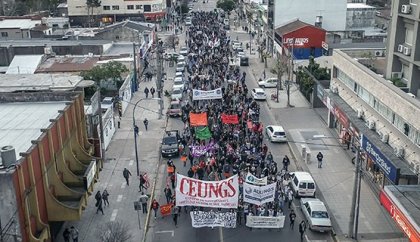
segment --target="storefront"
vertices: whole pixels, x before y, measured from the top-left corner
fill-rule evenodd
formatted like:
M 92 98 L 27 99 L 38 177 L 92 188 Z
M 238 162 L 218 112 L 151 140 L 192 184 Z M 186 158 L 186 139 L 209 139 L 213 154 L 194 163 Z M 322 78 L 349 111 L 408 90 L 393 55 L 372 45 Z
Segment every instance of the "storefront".
M 335 118 L 335 122 L 333 126 L 336 130 L 339 135 L 339 139 L 342 144 L 346 145 L 347 149 L 349 149 L 353 147 L 359 147 L 360 145 L 360 138 L 358 129 L 351 123 L 348 117 L 345 112 L 340 109 L 338 105 L 334 104 L 332 108 L 332 112 Z
M 420 242 L 420 211 L 417 204 L 420 199 L 420 185 L 405 185 L 403 186 L 385 186 L 380 195 L 380 203 L 388 212 L 397 225 L 404 233 L 410 242 Z

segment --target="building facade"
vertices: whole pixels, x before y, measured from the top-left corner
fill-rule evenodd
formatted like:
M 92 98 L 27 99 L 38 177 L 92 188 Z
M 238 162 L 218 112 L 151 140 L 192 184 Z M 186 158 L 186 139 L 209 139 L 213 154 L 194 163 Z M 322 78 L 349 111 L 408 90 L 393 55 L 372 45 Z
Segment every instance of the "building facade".
M 41 25 L 41 20 L 25 19 L 1 19 L 0 17 L 0 40 L 9 40 L 26 39 L 30 39 L 32 38 L 31 34 L 31 30 L 35 28 L 36 26 Z
M 155 21 L 163 18 L 166 14 L 166 0 L 152 0 L 146 1 L 136 0 L 132 1 L 116 0 L 103 0 L 100 7 L 93 9 L 94 19 L 99 20 L 100 23 L 110 23 L 122 21 L 130 17 L 133 18 L 141 18 L 146 20 Z M 88 11 L 85 0 L 73 0 L 68 2 L 68 15 L 71 25 L 78 25 L 82 26 L 86 25 L 88 17 Z
M 358 29 L 371 27 L 375 26 L 375 24 L 376 8 L 362 3 L 348 3 L 347 6 L 346 28 L 347 29 Z
M 400 79 L 406 86 L 406 91 L 420 98 L 420 39 L 419 35 L 420 31 L 420 0 L 396 0 L 392 2 L 391 14 L 392 18 L 388 29 L 387 64 L 386 77 L 389 79 Z

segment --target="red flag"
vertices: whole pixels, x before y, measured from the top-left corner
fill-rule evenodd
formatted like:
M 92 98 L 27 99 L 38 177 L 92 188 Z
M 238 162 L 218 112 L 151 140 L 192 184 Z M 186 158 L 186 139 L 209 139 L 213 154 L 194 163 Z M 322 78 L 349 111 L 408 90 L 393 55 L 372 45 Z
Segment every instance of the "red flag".
M 226 124 L 238 124 L 239 122 L 238 115 L 235 114 L 235 115 L 222 114 L 221 117 L 223 123 Z
M 160 212 L 162 216 L 166 216 L 171 214 L 171 212 L 172 204 L 164 204 L 166 205 L 161 205 L 160 208 Z
M 194 113 L 190 112 L 189 116 L 190 120 L 190 125 L 193 126 L 207 126 L 208 122 L 207 118 L 207 114 L 206 112 L 200 113 Z

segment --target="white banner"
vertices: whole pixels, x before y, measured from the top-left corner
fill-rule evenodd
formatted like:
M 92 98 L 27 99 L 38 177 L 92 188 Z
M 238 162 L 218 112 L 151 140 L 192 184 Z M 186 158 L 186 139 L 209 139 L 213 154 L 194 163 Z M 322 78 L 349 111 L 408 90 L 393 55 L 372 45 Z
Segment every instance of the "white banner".
M 227 208 L 238 208 L 238 203 L 239 193 L 238 176 L 236 175 L 224 180 L 216 181 L 204 181 L 177 174 L 176 197 L 176 206 L 197 206 L 204 207 Z
M 193 89 L 193 100 L 205 100 L 218 99 L 222 99 L 222 90 L 221 88 L 217 88 L 217 89 L 206 91 L 201 90 Z
M 264 186 L 257 186 L 251 185 L 247 183 L 243 183 L 243 194 L 244 202 L 245 202 L 258 205 L 262 205 L 262 204 L 274 201 L 276 185 L 276 183 L 274 183 Z
M 234 212 L 224 212 L 226 213 L 210 211 L 209 212 L 201 211 L 191 211 L 190 214 L 192 222 L 192 227 L 196 228 L 207 227 L 214 227 L 235 228 L 236 226 L 236 220 L 237 214 Z
M 248 215 L 246 220 L 246 225 L 247 227 L 258 228 L 284 228 L 285 216 L 272 217 L 264 216 L 254 216 Z
M 246 176 L 245 181 L 246 182 L 250 184 L 257 185 L 267 185 L 267 177 L 262 178 L 258 178 L 250 173 L 248 172 Z

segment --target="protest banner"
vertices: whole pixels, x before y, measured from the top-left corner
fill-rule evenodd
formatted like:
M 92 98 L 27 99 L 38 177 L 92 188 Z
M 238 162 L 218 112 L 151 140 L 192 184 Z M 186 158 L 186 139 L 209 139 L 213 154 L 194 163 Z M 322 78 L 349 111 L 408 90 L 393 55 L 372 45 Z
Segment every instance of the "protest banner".
M 285 216 L 270 217 L 266 216 L 254 216 L 248 215 L 246 221 L 246 225 L 247 227 L 258 228 L 284 228 Z
M 207 211 L 209 212 L 203 211 L 191 211 L 190 214 L 192 222 L 192 227 L 196 228 L 207 227 L 214 227 L 235 228 L 236 226 L 236 220 L 237 214 L 234 212 L 224 212 L 226 213 L 221 212 Z
M 210 153 L 216 148 L 215 143 L 211 142 L 209 144 L 205 145 L 201 145 L 197 146 L 193 145 L 190 146 L 190 151 L 194 158 L 195 157 L 199 157 L 205 155 L 206 155 L 207 152 L 211 152 Z
M 257 185 L 267 185 L 267 177 L 259 178 L 258 178 L 250 173 L 248 172 L 246 176 L 245 181 L 246 182 L 250 184 Z
M 171 214 L 172 205 L 174 204 L 164 204 L 166 205 L 161 205 L 160 208 L 160 212 L 162 216 L 167 216 Z
M 244 202 L 250 203 L 252 204 L 261 205 L 265 203 L 274 201 L 276 185 L 276 183 L 274 183 L 264 186 L 255 186 L 244 182 L 243 187 L 243 196 Z
M 222 99 L 222 90 L 221 88 L 217 88 L 217 89 L 207 91 L 201 90 L 193 89 L 193 100 L 205 100 L 218 99 Z
M 237 175 L 231 177 L 227 179 L 216 181 L 204 181 L 177 174 L 176 195 L 176 206 L 193 206 L 204 207 L 227 208 L 237 208 L 238 206 L 239 188 Z
M 239 124 L 238 114 L 237 116 L 236 114 L 234 115 L 223 114 L 221 115 L 222 123 L 227 124 Z
M 201 140 L 205 140 L 211 138 L 212 136 L 210 131 L 207 126 L 206 127 L 196 128 L 196 137 Z
M 207 114 L 206 112 L 200 113 L 194 113 L 190 112 L 189 116 L 190 120 L 190 125 L 193 126 L 207 126 L 208 122 L 207 118 Z

